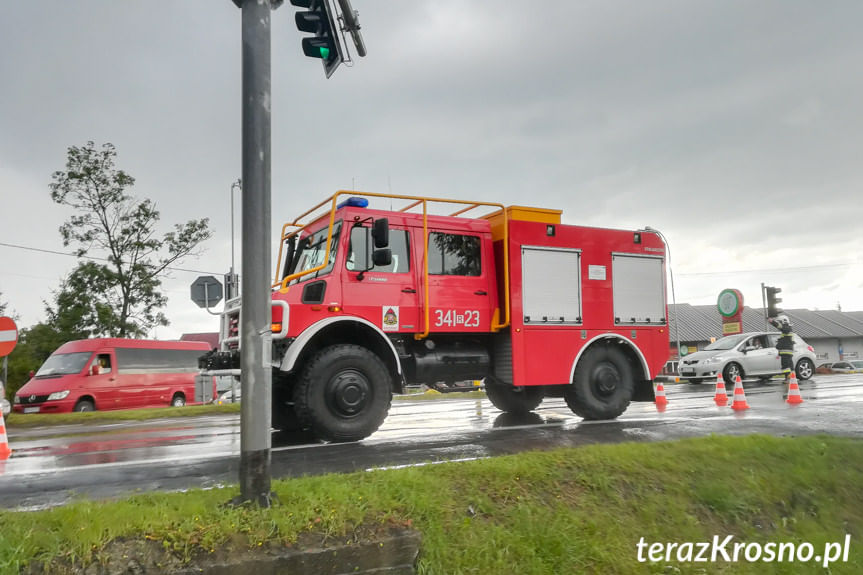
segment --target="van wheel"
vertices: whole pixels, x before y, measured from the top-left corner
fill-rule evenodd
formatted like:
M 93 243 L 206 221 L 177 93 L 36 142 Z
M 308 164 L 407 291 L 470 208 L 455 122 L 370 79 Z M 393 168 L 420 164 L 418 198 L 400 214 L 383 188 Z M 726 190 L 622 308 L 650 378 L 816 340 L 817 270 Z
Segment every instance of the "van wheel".
M 565 388 L 564 397 L 567 404 L 573 412 L 587 420 L 612 419 L 617 417 L 627 409 L 634 392 L 634 379 L 632 369 L 624 353 L 618 349 L 608 346 L 596 346 L 585 352 L 575 371 L 574 382 Z
M 171 407 L 182 407 L 186 405 L 185 397 L 182 394 L 178 393 L 173 396 L 171 403 Z
M 500 383 L 487 378 L 485 387 L 486 394 L 493 405 L 498 409 L 506 413 L 523 414 L 533 411 L 542 401 L 544 396 L 544 391 L 542 387 L 538 386 L 530 386 L 516 387 Z
M 316 437 L 335 442 L 356 441 L 369 436 L 380 427 L 387 415 L 391 402 L 391 377 L 383 362 L 370 350 L 356 345 L 340 344 L 325 348 L 318 352 L 307 365 L 295 387 L 294 400 L 294 409 L 301 425 L 310 429 Z
M 93 402 L 88 400 L 81 400 L 76 403 L 73 409 L 74 412 L 90 412 L 95 411 L 95 406 Z

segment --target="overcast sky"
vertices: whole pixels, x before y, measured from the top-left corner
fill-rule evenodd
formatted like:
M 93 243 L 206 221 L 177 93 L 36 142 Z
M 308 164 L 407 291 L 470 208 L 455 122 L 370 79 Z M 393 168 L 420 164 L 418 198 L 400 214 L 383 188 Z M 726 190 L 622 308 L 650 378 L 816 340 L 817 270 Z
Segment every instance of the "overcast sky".
M 786 308 L 863 310 L 863 73 L 862 4 L 858 1 L 653 1 L 355 0 L 369 55 L 326 80 L 319 61 L 303 57 L 290 3 L 272 13 L 273 246 L 281 224 L 339 189 L 462 198 L 563 209 L 565 223 L 633 229 L 649 225 L 662 231 L 669 241 L 677 302 L 713 304 L 722 288 L 742 289 L 747 306 L 761 307 L 760 283 L 781 286 Z M 138 180 L 131 193 L 156 201 L 164 227 L 193 218 L 209 217 L 214 234 L 201 257 L 186 259 L 180 267 L 222 275 L 231 263 L 230 187 L 241 174 L 240 12 L 230 0 L 44 0 L 37 2 L 0 2 L 0 243 L 64 252 L 58 228 L 71 213 L 49 200 L 50 173 L 64 167 L 67 147 L 91 141 L 116 144 L 119 166 Z M 44 319 L 43 303 L 76 263 L 75 258 L 0 245 L 0 295 L 24 327 Z M 150 334 L 162 338 L 218 329 L 216 320 L 188 300 L 195 272 L 176 272 L 165 282 L 171 326 Z

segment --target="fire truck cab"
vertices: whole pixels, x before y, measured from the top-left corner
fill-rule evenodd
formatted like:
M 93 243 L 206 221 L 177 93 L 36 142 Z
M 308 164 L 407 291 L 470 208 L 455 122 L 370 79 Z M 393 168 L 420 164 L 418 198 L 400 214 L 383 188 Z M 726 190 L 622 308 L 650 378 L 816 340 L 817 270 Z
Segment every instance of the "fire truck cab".
M 476 202 L 341 191 L 282 227 L 273 293 L 273 426 L 282 429 L 308 428 L 318 437 L 332 441 L 359 440 L 376 431 L 387 415 L 392 396 L 409 384 L 444 385 L 459 381 L 483 379 L 489 400 L 501 411 L 518 413 L 534 410 L 545 396 L 563 396 L 571 409 L 585 419 L 613 419 L 625 411 L 633 398 L 653 399 L 652 380 L 668 359 L 669 345 L 665 282 L 665 245 L 655 233 L 562 225 L 561 211 Z M 220 352 L 207 359 L 208 368 L 239 365 L 239 299 L 228 303 L 222 317 Z M 370 209 L 368 200 L 406 203 L 397 210 Z M 457 206 L 449 215 L 431 214 L 432 206 Z

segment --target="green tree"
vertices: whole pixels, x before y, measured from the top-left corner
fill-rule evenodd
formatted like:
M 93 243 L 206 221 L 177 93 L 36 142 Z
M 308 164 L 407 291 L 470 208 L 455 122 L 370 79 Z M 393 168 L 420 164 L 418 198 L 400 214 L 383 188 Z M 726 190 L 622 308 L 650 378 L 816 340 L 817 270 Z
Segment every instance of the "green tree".
M 55 296 L 56 307 L 49 309 L 49 324 L 57 326 L 64 324 L 60 331 L 67 333 L 75 332 L 95 336 L 132 337 L 145 335 L 152 327 L 168 325 L 168 320 L 161 311 L 168 299 L 160 292 L 161 281 L 171 265 L 190 255 L 198 255 L 198 246 L 211 236 L 206 218 L 175 225 L 173 230 L 159 237 L 155 234 L 160 215 L 153 202 L 147 199 L 140 202 L 128 193 L 135 181 L 133 177 L 115 167 L 116 149 L 109 142 L 97 149 L 92 141 L 82 147 L 73 146 L 68 149 L 66 169 L 53 174 L 50 186 L 53 202 L 72 208 L 76 213 L 59 229 L 65 246 L 73 245 L 79 257 L 89 255 L 106 261 L 83 261 L 71 272 Z

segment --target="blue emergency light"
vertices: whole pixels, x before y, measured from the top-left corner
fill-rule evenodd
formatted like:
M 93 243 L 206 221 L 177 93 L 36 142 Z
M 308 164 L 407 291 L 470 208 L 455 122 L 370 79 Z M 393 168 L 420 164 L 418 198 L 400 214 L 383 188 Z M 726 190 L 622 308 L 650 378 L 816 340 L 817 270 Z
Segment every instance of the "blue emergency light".
M 338 204 L 336 208 L 339 209 L 346 206 L 353 207 L 365 208 L 369 205 L 368 199 L 359 197 L 350 197 Z

